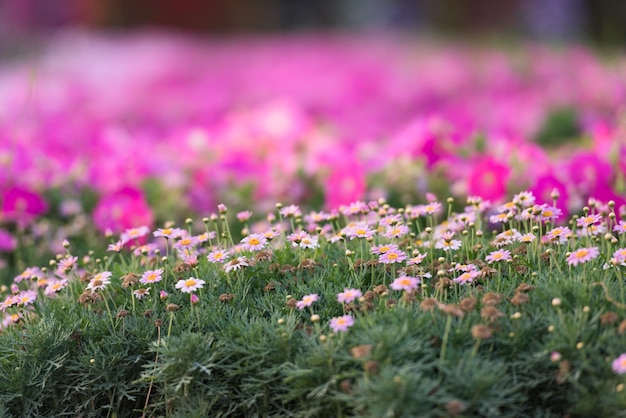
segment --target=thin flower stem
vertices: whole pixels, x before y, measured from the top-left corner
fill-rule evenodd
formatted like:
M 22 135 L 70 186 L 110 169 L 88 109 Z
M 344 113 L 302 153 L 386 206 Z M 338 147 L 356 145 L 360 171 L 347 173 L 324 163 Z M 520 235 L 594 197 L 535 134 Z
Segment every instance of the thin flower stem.
M 157 365 L 158 364 L 161 333 L 161 329 L 160 324 L 157 328 L 157 349 L 153 371 L 153 377 L 150 382 L 144 406 L 142 413 L 142 418 L 146 417 L 147 410 L 152 389 Z M 169 330 L 168 333 L 169 336 Z
M 452 317 L 452 315 L 447 315 L 447 319 L 444 332 L 442 343 L 442 347 L 440 352 L 440 356 L 439 360 L 440 366 L 443 365 L 443 364 L 445 357 L 448 339 L 451 327 Z

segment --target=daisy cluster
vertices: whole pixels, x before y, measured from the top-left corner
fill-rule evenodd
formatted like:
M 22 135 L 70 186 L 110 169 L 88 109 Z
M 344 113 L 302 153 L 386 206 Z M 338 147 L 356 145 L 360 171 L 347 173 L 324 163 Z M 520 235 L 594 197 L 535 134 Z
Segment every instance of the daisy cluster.
M 425 44 L 411 39 L 384 37 L 354 39 L 340 36 L 313 36 L 294 39 L 236 40 L 208 43 L 143 34 L 125 37 L 69 36 L 51 40 L 36 60 L 16 60 L 0 67 L 0 252 L 12 250 L 19 243 L 5 224 L 16 222 L 26 226 L 48 213 L 72 214 L 85 211 L 76 191 L 86 189 L 98 196 L 83 222 L 117 234 L 141 224 L 153 229 L 161 212 L 179 208 L 204 214 L 239 190 L 252 189 L 248 203 L 255 202 L 255 210 L 268 210 L 275 201 L 306 203 L 311 184 L 321 190 L 327 209 L 385 195 L 391 190 L 413 198 L 437 187 L 457 197 L 476 194 L 495 202 L 505 198 L 508 192 L 527 188 L 546 201 L 555 187 L 561 195 L 557 209 L 567 216 L 570 209 L 579 210 L 592 194 L 604 201 L 615 200 L 617 209 L 623 204 L 626 151 L 622 105 L 626 96 L 626 61 L 620 56 L 606 63 L 580 46 L 555 50 L 536 45 L 520 45 L 515 55 L 496 50 Z M 584 148 L 571 145 L 560 153 L 537 142 L 548 132 L 557 131 L 563 119 L 572 136 L 585 139 Z M 159 207 L 151 206 L 142 185 L 152 179 L 164 189 Z M 64 195 L 58 205 L 46 195 L 52 189 L 62 189 Z M 496 214 L 501 222 L 509 215 L 507 211 Z M 457 244 L 452 240 L 443 243 L 452 250 Z
M 397 295 L 404 303 L 419 300 L 422 310 L 436 309 L 459 315 L 475 305 L 475 297 L 468 297 L 458 305 L 449 303 L 446 296 L 451 292 L 472 294 L 494 279 L 504 289 L 507 277 L 514 273 L 528 274 L 530 282 L 537 274 L 528 269 L 568 271 L 573 275 L 599 276 L 607 274 L 621 282 L 626 263 L 626 221 L 617 217 L 614 202 L 589 201 L 583 212 L 564 223 L 554 194 L 551 203 L 542 203 L 530 192 L 521 192 L 506 204 L 496 205 L 477 197 L 469 197 L 462 213 L 453 213 L 450 199 L 443 204 L 430 195 L 428 204 L 393 208 L 382 200 L 352 203 L 327 212 L 303 213 L 297 205 L 280 206 L 263 219 L 249 225 L 253 217 L 251 212 L 238 213 L 235 220 L 245 233 L 236 243 L 227 217 L 228 207 L 220 205 L 216 214 L 202 220 L 204 231 L 193 233 L 196 224 L 188 218 L 185 229 L 169 224 L 155 230 L 142 226 L 126 230 L 108 246 L 108 255 L 101 259 L 72 255 L 70 242 L 64 242 L 65 254 L 60 254 L 46 267 L 29 267 L 13 279 L 0 306 L 3 316 L 2 326 L 6 327 L 26 321 L 37 314 L 36 305 L 67 294 L 87 306 L 116 297 L 127 298 L 122 304 L 161 303 L 173 312 L 181 307 L 168 300 L 173 293 L 188 295 L 190 307 L 197 305 L 207 298 L 218 297 L 211 290 L 225 284 L 231 291 L 260 269 L 274 273 L 277 281 L 266 283 L 265 290 L 274 290 L 289 273 L 321 268 L 327 254 L 334 252 L 348 264 L 353 275 L 338 290 L 333 301 L 324 301 L 320 289 L 311 289 L 312 293 L 287 296 L 287 308 L 291 313 L 308 310 L 312 322 L 318 325 L 322 315 L 315 313 L 319 304 L 335 306 L 343 314 L 327 318 L 328 333 L 344 333 L 359 323 L 359 318 L 375 307 L 372 302 L 379 295 Z M 532 285 L 519 286 L 511 302 L 515 307 L 530 302 L 527 292 Z M 612 364 L 617 374 L 626 372 L 622 356 Z M 489 320 L 503 315 L 496 308 L 481 313 Z M 236 294 L 226 293 L 218 296 L 224 302 L 231 302 Z M 292 265 L 284 261 L 287 253 L 298 264 Z M 476 330 L 477 335 L 494 332 L 490 330 Z

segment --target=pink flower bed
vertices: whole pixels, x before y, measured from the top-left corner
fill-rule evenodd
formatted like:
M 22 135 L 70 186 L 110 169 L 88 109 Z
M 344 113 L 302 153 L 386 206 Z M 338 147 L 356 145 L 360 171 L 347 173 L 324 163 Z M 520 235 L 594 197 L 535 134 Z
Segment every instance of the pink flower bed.
M 512 192 L 528 189 L 543 202 L 552 202 L 551 193 L 558 192 L 563 212 L 581 208 L 590 196 L 625 204 L 626 142 L 623 105 L 626 101 L 626 61 L 623 56 L 602 60 L 580 47 L 554 49 L 533 45 L 520 46 L 514 52 L 422 42 L 406 38 L 376 37 L 304 36 L 293 38 L 202 40 L 153 34 L 126 36 L 93 36 L 74 34 L 53 39 L 37 57 L 0 65 L 0 176 L 2 220 L 28 221 L 49 209 L 40 194 L 48 188 L 92 188 L 100 196 L 92 217 L 98 229 L 120 231 L 138 225 L 151 225 L 155 218 L 142 190 L 143 181 L 155 178 L 178 204 L 204 214 L 243 186 L 252 186 L 249 198 L 263 211 L 278 201 L 307 203 L 314 185 L 323 191 L 327 208 L 385 194 L 394 188 L 420 196 L 444 182 L 450 195 L 479 195 L 496 203 Z M 550 150 L 535 142 L 549 115 L 562 108 L 575 110 L 578 140 Z

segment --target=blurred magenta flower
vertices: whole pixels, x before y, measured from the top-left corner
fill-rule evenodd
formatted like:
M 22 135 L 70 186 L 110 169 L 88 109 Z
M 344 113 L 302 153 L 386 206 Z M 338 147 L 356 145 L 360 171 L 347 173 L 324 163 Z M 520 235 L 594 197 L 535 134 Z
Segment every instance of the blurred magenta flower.
M 40 195 L 33 191 L 25 188 L 17 187 L 10 187 L 0 194 L 1 207 L 0 212 L 0 219 L 16 222 L 21 225 L 26 225 L 33 221 L 36 217 L 45 213 L 48 209 L 48 204 Z
M 507 184 L 510 172 L 510 168 L 506 165 L 497 161 L 491 157 L 479 157 L 473 164 L 469 173 L 467 189 L 468 194 L 474 196 L 479 196 L 487 200 L 498 201 L 506 195 L 507 191 Z
M 538 178 L 537 178 L 532 186 L 529 190 L 536 198 L 537 203 L 541 204 L 545 203 L 552 204 L 554 191 L 558 193 L 558 199 L 555 206 L 562 211 L 561 220 L 569 218 L 569 210 L 570 199 L 567 186 L 555 176 L 551 174 L 547 174 Z
M 93 217 L 94 225 L 102 232 L 110 230 L 116 233 L 120 233 L 125 230 L 141 226 L 152 226 L 154 221 L 153 213 L 148 204 L 143 194 L 140 190 L 130 187 L 126 187 L 118 191 L 104 196 L 99 201 L 93 212 Z
M 16 248 L 17 244 L 15 237 L 7 231 L 3 229 L 0 229 L 0 252 L 11 252 Z

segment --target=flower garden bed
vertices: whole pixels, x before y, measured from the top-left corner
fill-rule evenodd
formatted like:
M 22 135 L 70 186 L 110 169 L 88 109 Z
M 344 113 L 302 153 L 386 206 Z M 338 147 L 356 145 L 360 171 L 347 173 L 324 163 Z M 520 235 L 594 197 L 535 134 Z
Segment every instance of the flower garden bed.
M 120 39 L 79 37 L 51 43 L 33 66 L 27 59 L 4 65 L 0 74 L 0 266 L 2 326 L 0 340 L 0 416 L 454 416 L 624 416 L 626 361 L 626 177 L 623 105 L 626 95 L 625 60 L 619 56 L 601 60 L 585 49 L 520 46 L 513 52 L 423 43 L 405 39 L 377 38 L 366 44 L 335 36 L 205 43 L 154 35 Z

